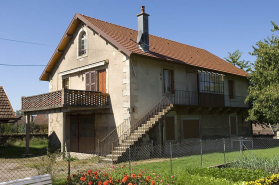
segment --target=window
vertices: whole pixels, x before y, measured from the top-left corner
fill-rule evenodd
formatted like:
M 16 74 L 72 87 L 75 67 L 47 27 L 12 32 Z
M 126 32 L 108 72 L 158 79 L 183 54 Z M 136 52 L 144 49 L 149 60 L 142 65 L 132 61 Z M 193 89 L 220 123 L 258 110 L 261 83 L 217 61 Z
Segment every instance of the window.
M 193 138 L 199 138 L 199 120 L 183 120 L 183 133 L 184 139 Z
M 67 89 L 69 89 L 69 78 L 64 78 L 62 84 L 62 88 Z
M 234 81 L 232 80 L 228 80 L 229 94 L 229 99 L 234 99 Z
M 174 91 L 174 77 L 173 70 L 168 70 L 164 69 L 163 71 L 164 85 L 164 93 L 172 93 L 173 95 Z
M 199 91 L 202 93 L 222 94 L 224 94 L 224 88 L 223 90 L 224 84 L 224 76 L 216 73 L 212 73 L 200 71 L 199 74 Z
M 81 56 L 85 54 L 86 54 L 87 44 L 87 36 L 85 31 L 84 31 L 80 33 L 79 44 L 79 56 Z

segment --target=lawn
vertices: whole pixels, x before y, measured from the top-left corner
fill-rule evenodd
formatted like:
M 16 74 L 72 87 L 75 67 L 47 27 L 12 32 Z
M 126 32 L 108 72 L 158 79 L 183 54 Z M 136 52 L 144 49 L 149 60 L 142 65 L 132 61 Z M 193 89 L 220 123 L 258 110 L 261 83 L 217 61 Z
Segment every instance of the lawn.
M 21 158 L 22 154 L 25 154 L 25 139 L 22 140 L 10 141 L 8 141 L 4 146 L 0 146 L 0 158 Z M 42 155 L 47 153 L 48 141 L 48 139 L 47 139 L 34 138 L 30 140 L 29 146 L 29 153 L 35 155 Z

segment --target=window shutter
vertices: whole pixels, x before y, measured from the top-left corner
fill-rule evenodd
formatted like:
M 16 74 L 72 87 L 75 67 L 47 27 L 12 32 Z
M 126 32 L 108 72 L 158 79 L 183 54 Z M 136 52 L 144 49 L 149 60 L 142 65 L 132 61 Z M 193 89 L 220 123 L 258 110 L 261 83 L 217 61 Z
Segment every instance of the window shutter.
M 90 74 L 90 90 L 92 91 L 96 91 L 96 72 L 95 71 L 91 71 Z
M 229 90 L 229 99 L 233 99 L 234 97 L 233 90 L 234 92 L 233 87 L 233 81 L 232 80 L 228 80 Z
M 171 76 L 171 94 L 174 94 L 174 74 L 173 70 L 170 70 Z
M 86 91 L 90 91 L 90 73 L 88 72 L 85 73 L 86 85 Z

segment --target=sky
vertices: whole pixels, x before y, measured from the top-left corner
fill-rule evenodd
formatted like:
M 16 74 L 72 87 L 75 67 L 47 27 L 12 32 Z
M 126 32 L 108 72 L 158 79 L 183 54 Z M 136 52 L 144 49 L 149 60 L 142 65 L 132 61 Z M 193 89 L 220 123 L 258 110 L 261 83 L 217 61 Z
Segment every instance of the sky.
M 136 15 L 140 12 L 140 6 L 145 6 L 146 13 L 150 14 L 149 21 L 149 33 L 158 36 L 193 46 L 204 49 L 216 55 L 221 58 L 227 57 L 229 52 L 235 52 L 237 49 L 243 53 L 241 59 L 253 62 L 257 59 L 248 53 L 253 51 L 252 46 L 258 42 L 272 35 L 271 28 L 272 28 L 271 21 L 279 25 L 279 1 L 275 0 L 235 0 L 231 1 L 227 0 L 128 0 L 23 0 L 0 0 L 0 13 L 1 21 L 0 32 L 0 86 L 3 86 L 15 111 L 21 109 L 21 97 L 40 94 L 48 92 L 48 82 L 39 80 L 39 78 L 76 12 L 78 13 L 136 30 L 137 28 L 137 19 Z M 18 65 L 43 65 L 30 67 L 4 66 L 1 64 Z

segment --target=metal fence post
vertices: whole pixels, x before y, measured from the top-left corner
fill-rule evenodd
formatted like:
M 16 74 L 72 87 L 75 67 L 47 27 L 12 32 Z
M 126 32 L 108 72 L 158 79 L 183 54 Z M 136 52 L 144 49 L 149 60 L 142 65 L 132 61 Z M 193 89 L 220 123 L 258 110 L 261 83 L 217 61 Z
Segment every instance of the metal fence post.
M 113 156 L 114 158 L 113 153 L 113 142 L 112 144 L 112 151 L 111 149 L 112 153 L 111 151 L 112 155 L 112 166 L 113 164 Z
M 201 167 L 203 167 L 203 163 L 202 154 L 202 140 L 200 140 L 201 152 Z
M 99 149 L 100 149 L 99 144 L 99 138 L 98 140 L 98 163 L 100 163 L 100 159 L 99 158 L 100 154 Z
M 68 177 L 70 177 L 70 152 L 68 152 Z
M 129 164 L 130 176 L 131 178 L 131 157 L 130 146 L 129 148 Z
M 226 159 L 225 152 L 226 154 L 225 142 L 225 138 L 223 138 L 224 150 L 224 163 L 226 163 Z
M 172 146 L 170 142 L 170 162 L 171 172 L 172 174 Z

